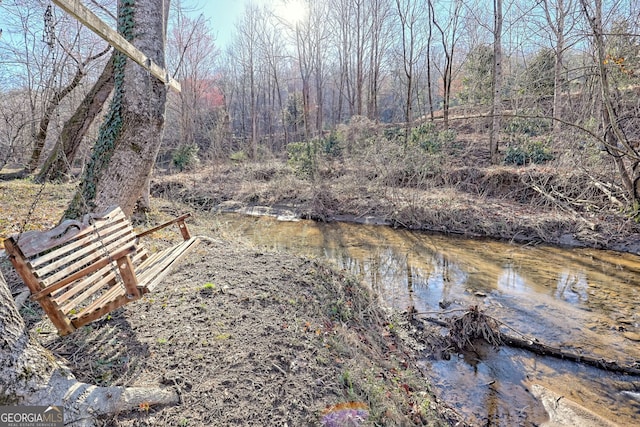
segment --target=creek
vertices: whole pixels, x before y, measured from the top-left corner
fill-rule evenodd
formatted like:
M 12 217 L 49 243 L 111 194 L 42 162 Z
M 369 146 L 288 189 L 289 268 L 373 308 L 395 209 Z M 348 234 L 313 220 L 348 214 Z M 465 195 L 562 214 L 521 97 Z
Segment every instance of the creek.
M 328 258 L 342 268 L 361 277 L 387 306 L 401 311 L 412 305 L 419 312 L 437 313 L 444 311 L 476 306 L 520 333 L 537 338 L 540 342 L 577 353 L 617 361 L 625 365 L 640 364 L 640 256 L 590 249 L 567 249 L 544 246 L 519 245 L 487 240 L 466 239 L 401 230 L 383 226 L 342 223 L 318 223 L 311 221 L 283 221 L 271 216 L 224 213 L 219 216 L 220 228 L 257 246 L 288 251 L 307 256 Z M 539 384 L 621 426 L 640 425 L 640 377 L 611 373 L 576 363 L 535 355 L 526 351 L 503 346 L 498 350 L 486 349 L 440 361 L 425 358 L 420 363 L 436 394 L 474 424 L 498 426 L 538 426 L 548 418 L 543 406 L 530 391 L 533 384 Z

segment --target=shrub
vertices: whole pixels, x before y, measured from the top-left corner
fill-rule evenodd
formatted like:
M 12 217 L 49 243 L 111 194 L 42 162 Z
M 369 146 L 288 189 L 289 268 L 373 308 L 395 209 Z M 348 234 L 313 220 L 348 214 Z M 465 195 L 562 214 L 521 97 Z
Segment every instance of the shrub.
M 322 143 L 316 139 L 308 142 L 299 142 L 291 143 L 287 146 L 288 164 L 300 175 L 306 177 L 311 177 L 314 175 L 316 168 L 316 156 Z
M 193 170 L 198 165 L 200 161 L 197 154 L 198 154 L 199 148 L 196 144 L 186 144 L 177 148 L 174 152 L 172 157 L 172 161 L 173 165 L 178 171 Z
M 335 137 L 340 146 L 345 148 L 350 153 L 356 153 L 361 151 L 369 145 L 370 139 L 376 135 L 376 124 L 366 117 L 356 115 L 351 118 L 348 124 L 341 124 L 337 126 L 337 131 Z
M 331 132 L 328 137 L 322 139 L 323 150 L 323 154 L 334 157 L 339 157 L 342 151 L 342 147 L 339 140 L 336 132 Z
M 229 157 L 232 161 L 239 163 L 246 161 L 248 157 L 246 153 L 244 151 L 240 150 L 240 151 L 233 152 Z
M 518 147 L 508 147 L 505 154 L 504 163 L 507 165 L 514 165 L 521 166 L 526 164 L 527 160 L 527 155 L 526 151 L 522 148 Z
M 409 144 L 416 146 L 429 153 L 439 153 L 445 144 L 449 144 L 455 141 L 457 135 L 455 131 L 451 129 L 440 131 L 437 130 L 435 124 L 428 122 L 420 125 L 411 129 L 409 140 Z
M 528 148 L 529 153 L 529 157 L 532 163 L 537 164 L 541 164 L 554 159 L 553 154 L 547 144 L 542 141 L 533 141 Z
M 383 134 L 386 140 L 391 141 L 396 141 L 401 139 L 404 135 L 404 129 L 396 127 L 391 127 L 393 128 L 388 128 L 384 129 Z
M 521 166 L 528 163 L 541 164 L 554 159 L 553 154 L 548 146 L 548 144 L 543 141 L 539 140 L 526 143 L 523 148 L 521 145 L 508 147 L 506 153 L 505 152 L 504 164 Z

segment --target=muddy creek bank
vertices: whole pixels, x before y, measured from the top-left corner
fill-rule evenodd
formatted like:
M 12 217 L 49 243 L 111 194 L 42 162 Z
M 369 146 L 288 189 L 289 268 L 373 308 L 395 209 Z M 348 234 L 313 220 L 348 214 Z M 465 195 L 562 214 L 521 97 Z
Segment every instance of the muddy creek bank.
M 292 216 L 280 215 L 280 220 L 254 212 L 255 216 L 224 214 L 219 216 L 220 228 L 261 246 L 332 259 L 338 266 L 358 275 L 378 294 L 383 303 L 398 310 L 413 306 L 418 311 L 437 316 L 476 305 L 518 332 L 563 349 L 632 365 L 640 360 L 640 347 L 637 342 L 640 329 L 640 318 L 635 307 L 640 298 L 640 262 L 635 255 L 589 249 L 562 249 L 551 247 L 508 244 L 491 241 L 454 238 L 377 226 L 336 223 L 328 224 L 294 220 Z M 640 379 L 610 373 L 569 362 L 535 356 L 525 351 L 502 347 L 499 351 L 483 349 L 444 361 L 430 360 L 426 355 L 421 365 L 435 385 L 439 395 L 474 423 L 497 425 L 537 425 L 547 418 L 540 401 L 530 391 L 534 385 L 541 385 L 620 425 L 633 425 L 640 417 L 640 402 L 633 397 L 640 389 Z

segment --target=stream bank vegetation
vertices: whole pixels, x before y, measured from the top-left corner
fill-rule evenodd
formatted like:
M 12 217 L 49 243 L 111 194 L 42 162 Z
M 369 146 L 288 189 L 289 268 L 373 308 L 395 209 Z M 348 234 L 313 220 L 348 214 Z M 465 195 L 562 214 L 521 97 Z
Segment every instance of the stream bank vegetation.
M 617 185 L 617 174 L 614 163 L 596 139 L 570 134 L 563 139 L 552 139 L 550 120 L 539 118 L 514 118 L 505 122 L 505 133 L 510 141 L 501 165 L 491 165 L 485 118 L 467 119 L 450 116 L 451 127 L 445 130 L 441 123 L 423 122 L 409 129 L 407 139 L 405 128 L 375 123 L 363 117 L 356 117 L 322 139 L 290 144 L 285 155 L 264 151 L 259 161 L 246 159 L 210 162 L 189 173 L 175 174 L 157 173 L 150 189 L 155 196 L 179 199 L 201 210 L 227 210 L 259 205 L 289 207 L 302 217 L 320 220 L 342 220 L 383 223 L 404 228 L 465 235 L 471 237 L 489 237 L 522 243 L 543 243 L 613 249 L 632 252 L 640 251 L 640 243 L 635 236 L 640 229 L 623 186 Z

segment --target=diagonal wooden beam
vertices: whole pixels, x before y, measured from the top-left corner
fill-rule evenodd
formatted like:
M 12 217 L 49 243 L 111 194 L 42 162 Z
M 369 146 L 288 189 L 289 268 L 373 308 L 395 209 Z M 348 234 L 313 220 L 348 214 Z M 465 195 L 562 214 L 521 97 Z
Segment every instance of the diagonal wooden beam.
M 154 76 L 178 92 L 182 90 L 179 82 L 171 78 L 166 71 L 155 63 L 102 20 L 78 0 L 53 0 L 54 3 L 102 38 L 121 52 L 146 69 Z

